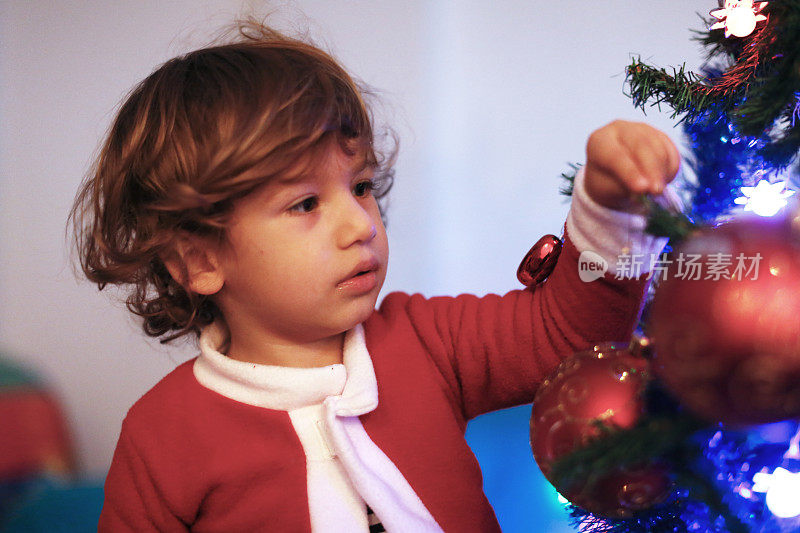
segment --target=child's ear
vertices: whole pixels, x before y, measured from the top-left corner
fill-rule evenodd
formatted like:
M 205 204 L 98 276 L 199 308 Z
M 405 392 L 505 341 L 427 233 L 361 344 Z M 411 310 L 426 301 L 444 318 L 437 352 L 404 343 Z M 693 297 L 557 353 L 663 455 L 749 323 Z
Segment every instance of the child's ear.
M 224 283 L 224 276 L 219 264 L 218 257 L 215 250 L 203 240 L 190 236 L 181 236 L 177 240 L 174 250 L 169 255 L 161 257 L 170 274 L 179 284 L 197 294 L 209 295 L 217 293 L 222 287 Z

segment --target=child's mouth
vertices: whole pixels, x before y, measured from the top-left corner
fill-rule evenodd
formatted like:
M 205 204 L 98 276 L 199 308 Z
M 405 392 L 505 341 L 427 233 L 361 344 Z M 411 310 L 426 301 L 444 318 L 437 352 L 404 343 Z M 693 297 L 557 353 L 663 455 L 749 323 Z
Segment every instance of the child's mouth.
M 354 275 L 350 278 L 338 284 L 337 289 L 341 290 L 345 290 L 350 293 L 361 294 L 371 291 L 377 286 L 377 278 L 375 270 L 369 270 L 365 271 L 362 271 Z

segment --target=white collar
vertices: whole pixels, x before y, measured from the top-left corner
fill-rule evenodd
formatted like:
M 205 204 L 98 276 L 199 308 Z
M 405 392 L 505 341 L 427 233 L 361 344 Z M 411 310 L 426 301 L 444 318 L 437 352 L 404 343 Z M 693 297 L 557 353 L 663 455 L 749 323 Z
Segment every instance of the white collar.
M 357 416 L 372 411 L 378 406 L 377 384 L 371 359 L 366 346 L 363 325 L 359 324 L 346 332 L 343 347 L 343 364 L 336 364 L 323 367 L 303 368 L 256 364 L 231 359 L 219 351 L 227 336 L 224 327 L 215 322 L 204 328 L 200 338 L 200 354 L 193 366 L 194 375 L 200 384 L 224 396 L 243 403 L 276 410 L 289 410 L 321 403 L 329 397 L 336 397 L 336 414 L 342 416 Z

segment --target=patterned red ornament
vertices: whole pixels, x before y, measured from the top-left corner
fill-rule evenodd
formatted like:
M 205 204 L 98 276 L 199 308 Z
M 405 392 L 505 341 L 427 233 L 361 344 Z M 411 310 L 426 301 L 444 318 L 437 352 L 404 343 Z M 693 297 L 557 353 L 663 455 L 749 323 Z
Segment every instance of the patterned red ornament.
M 665 470 L 657 465 L 646 465 L 636 468 L 618 469 L 605 475 L 591 487 L 582 482 L 566 487 L 557 486 L 551 475 L 551 468 L 555 461 L 588 444 L 600 436 L 599 422 L 610 428 L 628 429 L 635 425 L 644 413 L 643 391 L 649 378 L 647 360 L 630 349 L 645 346 L 647 341 L 642 339 L 641 343 L 600 343 L 591 350 L 578 353 L 561 364 L 553 375 L 544 381 L 534 400 L 530 430 L 533 455 L 543 473 L 556 487 L 558 491 L 573 503 L 597 515 L 615 517 L 629 517 L 634 511 L 647 508 L 663 500 L 670 493 L 671 485 Z
M 535 245 L 530 249 L 521 262 L 517 271 L 517 278 L 523 285 L 528 286 L 536 285 L 547 278 L 552 272 L 562 249 L 562 241 L 554 235 L 548 234 L 539 239 Z
M 701 418 L 735 424 L 755 424 L 800 417 L 800 243 L 799 232 L 791 226 L 800 223 L 800 218 L 788 214 L 771 218 L 751 217 L 739 218 L 716 227 L 698 231 L 673 252 L 666 280 L 657 288 L 650 319 L 652 340 L 656 348 L 655 371 L 679 400 Z M 729 260 L 728 277 L 718 275 L 720 268 L 711 266 Z M 700 267 L 689 273 L 688 260 L 691 256 Z

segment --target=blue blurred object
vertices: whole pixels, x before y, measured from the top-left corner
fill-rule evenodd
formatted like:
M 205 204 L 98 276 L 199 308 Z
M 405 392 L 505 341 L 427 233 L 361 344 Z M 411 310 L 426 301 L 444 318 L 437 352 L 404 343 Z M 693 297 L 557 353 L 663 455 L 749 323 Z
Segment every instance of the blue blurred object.
M 11 506 L 5 509 L 7 516 L 0 516 L 0 533 L 71 533 L 96 532 L 103 501 L 103 488 L 102 481 L 85 481 L 69 483 L 53 477 L 42 477 L 28 481 L 24 490 L 19 491 Z
M 95 532 L 103 501 L 103 481 L 78 480 L 72 445 L 66 422 L 57 400 L 43 381 L 32 371 L 0 355 L 0 428 L 4 429 L 0 437 L 0 533 L 73 532 Z
M 524 405 L 483 415 L 469 422 L 466 433 L 467 440 L 481 466 L 484 478 L 484 490 L 494 509 L 501 527 L 504 533 L 533 533 L 537 532 L 560 533 L 574 533 L 564 504 L 559 501 L 559 495 L 553 487 L 542 475 L 534 460 L 530 446 L 529 423 L 532 405 Z

